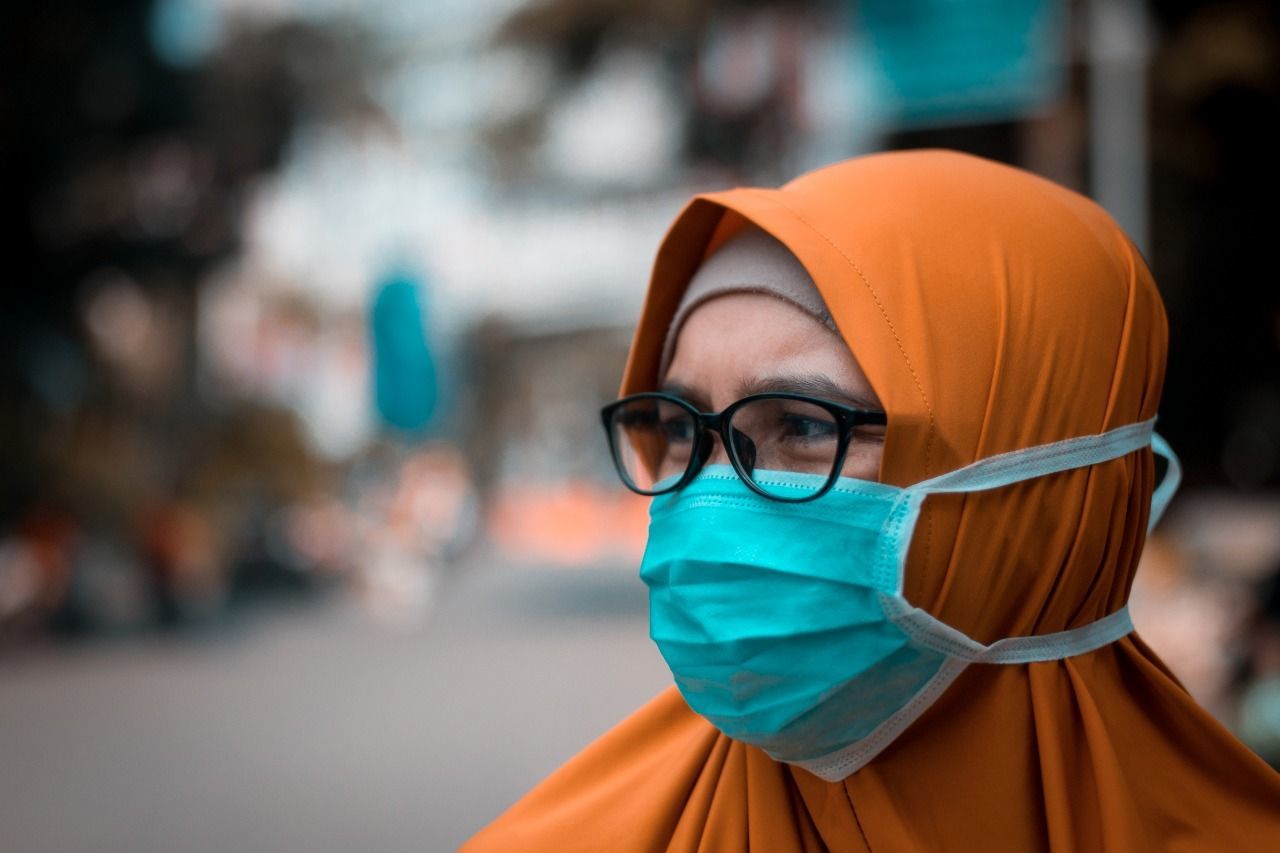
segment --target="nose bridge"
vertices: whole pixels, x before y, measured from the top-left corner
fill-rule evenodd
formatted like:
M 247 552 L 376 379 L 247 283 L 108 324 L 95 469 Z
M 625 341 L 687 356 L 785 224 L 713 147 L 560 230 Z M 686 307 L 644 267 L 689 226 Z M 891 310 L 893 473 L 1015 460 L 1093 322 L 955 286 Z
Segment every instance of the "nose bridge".
M 699 467 L 708 464 L 727 464 L 732 466 L 742 478 L 750 478 L 756 466 L 756 448 L 754 442 L 745 434 L 732 429 L 730 425 L 733 412 L 739 407 L 736 405 L 722 413 L 700 413 L 699 418 L 700 425 L 704 433 L 702 447 L 699 451 L 700 460 Z M 729 442 L 733 442 L 733 453 L 728 450 Z
M 704 424 L 704 441 L 710 442 L 710 451 L 705 451 L 705 464 L 732 464 L 719 429 L 718 417 L 714 425 L 710 423 Z
M 700 413 L 699 418 L 700 426 L 704 434 L 703 441 L 711 443 L 705 446 L 702 453 L 704 464 L 730 464 L 731 461 L 726 450 L 721 432 L 723 428 L 723 413 Z M 704 449 L 709 446 L 710 450 Z

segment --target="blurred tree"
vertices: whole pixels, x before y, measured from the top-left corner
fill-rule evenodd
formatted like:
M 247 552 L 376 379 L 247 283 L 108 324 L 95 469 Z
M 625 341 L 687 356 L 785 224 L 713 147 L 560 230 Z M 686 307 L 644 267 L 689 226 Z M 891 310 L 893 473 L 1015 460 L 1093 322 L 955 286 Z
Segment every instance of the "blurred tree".
M 179 482 L 198 422 L 193 376 L 196 292 L 204 271 L 237 248 L 242 208 L 252 179 L 279 166 L 294 129 L 309 121 L 336 121 L 376 110 L 364 92 L 372 57 L 359 27 L 323 28 L 291 22 L 223 27 L 213 51 L 191 63 L 167 64 L 158 51 L 154 4 L 148 0 L 121 0 L 109 4 L 80 0 L 0 5 L 0 54 L 5 64 L 0 92 L 0 172 L 7 196 L 0 222 L 5 238 L 5 287 L 0 290 L 0 523 L 4 524 L 39 494 L 75 500 L 59 482 L 61 425 L 72 423 L 89 406 L 148 432 L 162 490 Z M 141 402 L 113 385 L 87 345 L 84 306 L 101 280 L 126 283 L 121 292 L 167 307 L 175 316 L 178 366 L 175 382 L 162 396 Z

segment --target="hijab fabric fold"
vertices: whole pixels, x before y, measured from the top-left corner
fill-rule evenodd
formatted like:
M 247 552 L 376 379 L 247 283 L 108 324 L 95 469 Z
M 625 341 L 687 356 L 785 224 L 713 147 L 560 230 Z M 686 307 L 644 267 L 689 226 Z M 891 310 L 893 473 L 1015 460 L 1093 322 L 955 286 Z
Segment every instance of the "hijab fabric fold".
M 464 847 L 465 851 L 1057 851 L 1255 851 L 1280 849 L 1280 777 L 1199 707 L 1136 633 L 1096 651 L 1057 662 L 970 666 L 930 709 L 869 765 L 840 782 L 829 783 L 725 736 L 687 708 L 674 687 L 665 691 L 556 772 Z M 1167 328 L 1160 296 L 1139 252 L 1102 208 L 1078 194 L 1012 167 L 942 150 L 871 155 L 816 170 L 778 189 L 743 188 L 697 196 L 678 214 L 658 252 L 622 387 L 623 394 L 656 388 L 668 329 L 686 287 L 704 260 L 750 223 L 780 241 L 801 262 L 889 415 L 880 480 L 903 487 L 998 453 L 1106 431 L 1156 416 L 1164 374 Z M 1155 475 L 1151 451 L 1146 448 L 1116 460 L 980 493 L 931 496 L 924 505 L 907 563 L 905 594 L 910 601 L 981 642 L 1067 630 L 1099 619 L 1125 605 L 1142 548 Z

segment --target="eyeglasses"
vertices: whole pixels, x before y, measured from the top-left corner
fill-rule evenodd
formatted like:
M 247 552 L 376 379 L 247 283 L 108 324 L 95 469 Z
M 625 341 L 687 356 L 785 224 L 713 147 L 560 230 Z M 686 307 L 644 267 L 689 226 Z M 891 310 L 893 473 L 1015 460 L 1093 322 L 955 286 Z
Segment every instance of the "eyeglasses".
M 766 393 L 744 397 L 718 413 L 705 413 L 678 397 L 655 392 L 630 395 L 605 406 L 601 412 L 613 460 L 626 487 L 639 494 L 651 497 L 680 489 L 695 477 L 713 453 L 713 434 L 718 434 L 735 471 L 752 490 L 765 497 L 784 502 L 801 502 L 815 499 L 826 493 L 837 481 L 857 426 L 887 424 L 884 412 L 867 411 L 796 393 Z M 825 475 L 825 480 L 804 477 L 785 484 L 755 474 L 759 471 Z

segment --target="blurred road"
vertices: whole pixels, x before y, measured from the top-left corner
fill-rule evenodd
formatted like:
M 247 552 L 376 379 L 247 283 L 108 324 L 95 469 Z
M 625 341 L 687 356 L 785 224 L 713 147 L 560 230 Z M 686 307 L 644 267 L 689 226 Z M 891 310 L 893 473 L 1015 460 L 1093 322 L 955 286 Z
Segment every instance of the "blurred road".
M 614 570 L 570 571 L 489 568 L 444 581 L 431 622 L 413 633 L 390 633 L 347 600 L 252 614 L 244 628 L 210 639 L 141 640 L 38 649 L 0 659 L 0 850 L 30 853 L 229 851 L 448 851 L 575 752 L 669 682 L 669 674 L 647 638 L 645 591 L 633 573 Z

